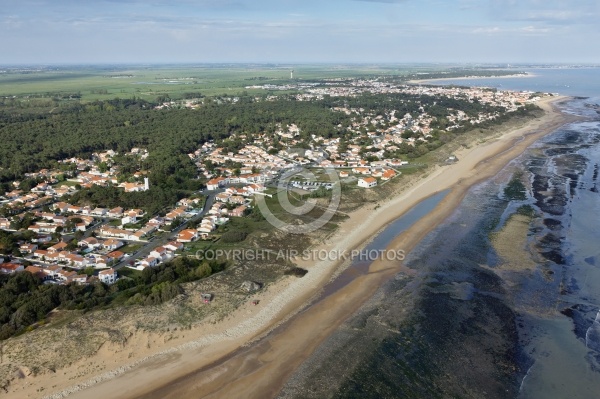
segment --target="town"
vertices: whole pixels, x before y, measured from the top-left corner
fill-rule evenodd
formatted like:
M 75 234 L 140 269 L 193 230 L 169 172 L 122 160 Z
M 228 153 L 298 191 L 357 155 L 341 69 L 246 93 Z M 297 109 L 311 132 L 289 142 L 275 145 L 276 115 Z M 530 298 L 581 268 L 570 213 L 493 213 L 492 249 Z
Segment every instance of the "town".
M 274 90 L 299 90 L 291 96 L 295 102 L 333 97 L 352 98 L 366 94 L 401 94 L 434 99 L 460 99 L 493 107 L 493 112 L 468 113 L 460 109 L 445 107 L 441 116 L 435 105 L 419 105 L 419 113 L 401 112 L 394 109 L 376 113 L 351 105 L 331 107 L 331 112 L 341 113 L 352 118 L 345 137 L 326 137 L 317 134 L 301 135 L 301 130 L 295 123 L 278 124 L 272 133 L 236 133 L 222 140 L 209 140 L 187 157 L 197 166 L 198 179 L 205 182 L 205 188 L 192 197 L 184 198 L 158 214 L 149 214 L 143 209 L 96 207 L 68 203 L 64 199 L 80 190 L 92 187 L 117 187 L 125 192 L 142 192 L 154 190 L 147 171 L 140 168 L 130 175 L 123 175 L 115 158 L 126 159 L 130 164 L 141 163 L 150 155 L 147 149 L 135 147 L 122 155 L 113 150 L 95 153 L 88 159 L 73 157 L 59 160 L 60 170 L 43 169 L 26 175 L 28 185 L 19 180 L 12 181 L 13 190 L 4 194 L 1 203 L 0 229 L 10 233 L 21 232 L 16 248 L 5 256 L 0 272 L 8 274 L 24 270 L 32 273 L 48 283 L 65 284 L 71 283 L 86 284 L 97 281 L 110 285 L 117 281 L 119 269 L 124 267 L 140 270 L 162 264 L 181 254 L 187 244 L 199 240 L 218 240 L 219 228 L 234 218 L 243 218 L 252 211 L 254 196 L 269 196 L 280 189 L 306 194 L 321 189 L 329 190 L 336 184 L 352 185 L 361 189 L 371 189 L 400 175 L 412 157 L 423 155 L 445 133 L 476 126 L 535 103 L 540 98 L 538 94 L 473 88 L 396 85 L 376 79 L 331 80 L 323 84 L 309 83 L 276 87 L 269 85 L 247 87 Z M 322 172 L 316 180 L 291 179 L 283 186 L 281 180 L 284 172 L 304 169 L 315 171 L 334 170 L 339 179 L 332 181 Z M 188 108 L 202 107 L 201 101 L 184 101 Z M 160 110 L 177 104 L 173 102 L 160 105 Z M 266 102 L 280 97 L 268 95 Z

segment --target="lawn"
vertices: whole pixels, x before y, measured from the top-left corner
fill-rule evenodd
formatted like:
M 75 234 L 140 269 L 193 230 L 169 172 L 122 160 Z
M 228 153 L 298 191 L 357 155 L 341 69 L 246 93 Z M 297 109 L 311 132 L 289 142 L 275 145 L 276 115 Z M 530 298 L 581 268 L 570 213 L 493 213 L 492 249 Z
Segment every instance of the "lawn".
M 133 253 L 137 252 L 139 249 L 143 247 L 143 244 L 137 244 L 132 243 L 128 244 L 123 247 L 119 248 L 119 251 L 130 254 Z
M 141 271 L 133 269 L 126 267 L 124 267 L 118 270 L 118 275 L 121 276 L 125 276 L 131 278 L 135 278 L 135 277 L 140 275 L 141 273 Z

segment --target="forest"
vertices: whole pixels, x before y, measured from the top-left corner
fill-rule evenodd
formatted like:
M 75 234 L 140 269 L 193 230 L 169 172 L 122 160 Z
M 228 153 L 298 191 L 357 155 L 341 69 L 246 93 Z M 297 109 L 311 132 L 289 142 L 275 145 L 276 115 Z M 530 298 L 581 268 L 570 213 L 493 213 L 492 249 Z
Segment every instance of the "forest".
M 431 116 L 446 116 L 448 108 L 460 109 L 470 115 L 481 111 L 491 112 L 504 110 L 464 99 L 403 94 L 365 94 L 357 97 L 326 97 L 322 100 L 296 101 L 291 97 L 270 101 L 257 101 L 254 97 L 242 96 L 235 102 L 206 101 L 200 109 L 154 109 L 155 104 L 134 98 L 86 103 L 66 103 L 59 107 L 30 110 L 8 104 L 0 105 L 0 182 L 7 182 L 23 177 L 24 173 L 33 172 L 45 167 L 55 167 L 57 160 L 74 156 L 89 157 L 93 152 L 111 149 L 122 152 L 135 147 L 146 147 L 151 154 L 145 163 L 155 175 L 153 180 L 162 186 L 181 187 L 182 183 L 196 176 L 196 170 L 186 154 L 195 150 L 207 140 L 221 140 L 235 133 L 257 134 L 274 132 L 277 124 L 297 124 L 307 139 L 311 135 L 330 137 L 344 134 L 351 118 L 340 112 L 331 112 L 331 106 L 346 106 L 369 109 L 379 115 L 396 108 L 398 115 L 409 113 L 416 116 L 422 105 Z
M 204 141 L 222 139 L 241 132 L 253 134 L 275 129 L 277 123 L 295 122 L 314 134 L 327 136 L 336 131 L 335 126 L 343 120 L 345 115 L 332 112 L 322 103 L 315 102 L 265 101 L 254 101 L 250 96 L 234 104 L 207 101 L 206 105 L 197 110 L 179 109 L 155 110 L 153 104 L 138 99 L 102 101 L 85 104 L 72 104 L 43 112 L 32 112 L 15 107 L 0 107 L 0 139 L 3 144 L 0 148 L 0 183 L 20 178 L 26 173 L 53 166 L 57 160 L 75 156 L 89 157 L 93 152 L 110 149 L 117 151 L 126 151 L 134 147 L 146 147 L 151 154 L 146 163 L 156 176 L 153 180 L 163 185 L 180 185 L 182 181 L 194 177 L 197 171 L 186 154 L 197 149 Z
M 26 271 L 16 273 L 12 275 L 0 275 L 0 341 L 33 328 L 34 323 L 44 320 L 52 309 L 90 311 L 114 306 L 143 305 L 155 305 L 172 299 L 183 291 L 181 284 L 207 277 L 224 269 L 226 264 L 216 261 L 207 262 L 187 257 L 178 257 L 172 261 L 153 268 L 147 268 L 133 278 L 120 278 L 115 285 L 109 286 L 98 281 L 92 284 L 80 285 L 73 283 L 67 285 L 45 284 L 37 277 Z

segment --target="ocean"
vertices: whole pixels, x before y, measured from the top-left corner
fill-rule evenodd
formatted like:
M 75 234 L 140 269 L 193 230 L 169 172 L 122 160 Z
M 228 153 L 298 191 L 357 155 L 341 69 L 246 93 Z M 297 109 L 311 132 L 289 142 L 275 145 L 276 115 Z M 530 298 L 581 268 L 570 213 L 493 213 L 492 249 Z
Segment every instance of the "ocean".
M 337 330 L 298 371 L 281 392 L 280 397 L 343 398 L 595 398 L 600 396 L 600 178 L 600 69 L 533 69 L 534 77 L 440 81 L 434 83 L 495 87 L 502 89 L 551 92 L 575 97 L 559 106 L 566 112 L 581 116 L 581 120 L 567 125 L 544 137 L 508 165 L 495 177 L 472 188 L 454 214 L 431 233 L 410 254 L 405 263 L 420 273 L 415 279 L 407 279 L 400 275 L 385 284 L 361 310 Z M 524 198 L 507 198 L 504 188 L 516 176 L 526 188 Z

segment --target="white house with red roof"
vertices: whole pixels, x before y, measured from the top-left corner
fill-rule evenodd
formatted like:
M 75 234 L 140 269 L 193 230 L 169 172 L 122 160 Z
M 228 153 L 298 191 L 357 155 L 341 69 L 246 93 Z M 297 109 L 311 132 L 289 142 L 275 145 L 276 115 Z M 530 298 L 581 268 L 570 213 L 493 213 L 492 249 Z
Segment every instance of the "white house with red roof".
M 143 267 L 141 268 L 149 267 L 153 267 L 158 265 L 159 261 L 160 260 L 154 257 L 150 256 L 141 261 L 140 264 Z
M 25 268 L 22 264 L 8 263 L 3 263 L 5 264 L 0 264 L 0 273 L 9 274 L 11 274 L 25 270 Z
M 178 234 L 177 241 L 180 242 L 189 242 L 196 241 L 198 238 L 198 231 L 190 229 L 185 229 L 187 230 L 183 230 Z
M 222 177 L 218 177 L 210 180 L 207 183 L 207 189 L 210 190 L 216 190 L 223 186 L 223 185 L 227 184 L 227 179 L 226 179 Z
M 360 187 L 367 188 L 371 188 L 377 186 L 377 179 L 376 179 L 372 177 L 367 177 L 365 178 L 359 178 L 358 181 L 358 186 Z
M 381 180 L 389 180 L 396 176 L 396 172 L 392 169 L 386 169 L 382 174 L 381 178 L 383 179 Z
M 174 252 L 175 252 L 184 248 L 184 246 L 182 243 L 173 241 L 171 242 L 169 242 L 163 246 L 169 251 Z
M 116 282 L 117 278 L 117 272 L 112 268 L 104 270 L 103 270 L 99 272 L 98 277 L 101 282 L 105 284 L 110 285 Z

